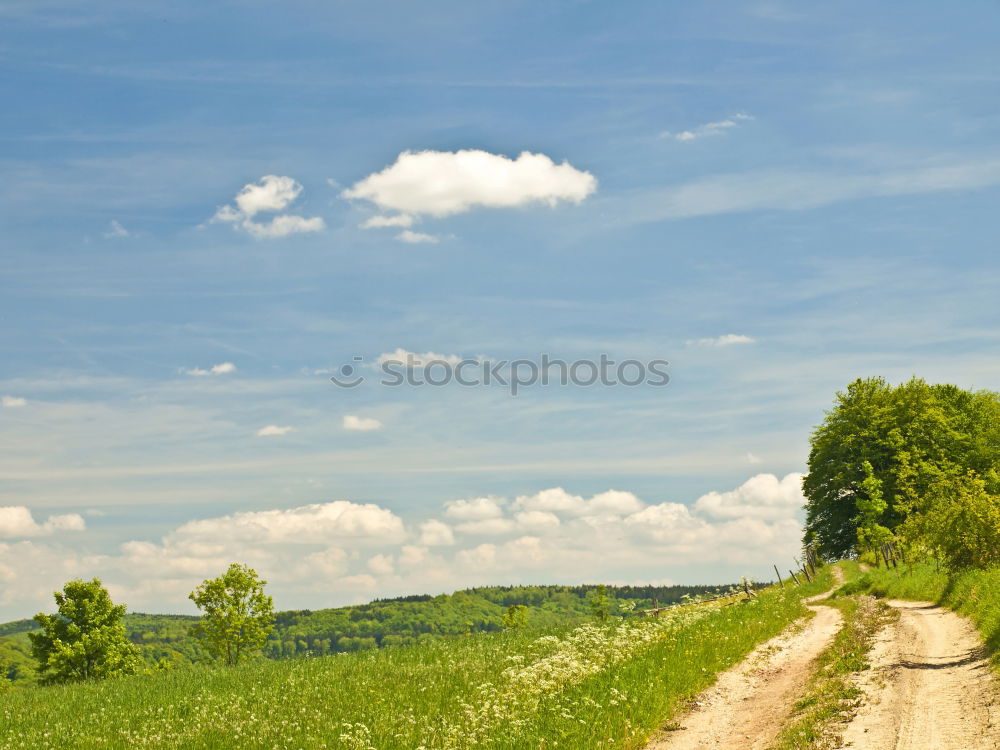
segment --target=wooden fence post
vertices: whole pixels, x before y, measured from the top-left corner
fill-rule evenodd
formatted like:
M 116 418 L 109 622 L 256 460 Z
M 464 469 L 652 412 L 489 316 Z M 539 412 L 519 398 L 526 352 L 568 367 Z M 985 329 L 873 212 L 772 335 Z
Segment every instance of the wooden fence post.
M 777 565 L 773 565 L 780 585 L 783 590 L 784 586 L 781 576 L 776 566 Z
M 788 570 L 793 580 L 795 581 L 796 585 L 801 585 L 800 581 L 792 570 Z

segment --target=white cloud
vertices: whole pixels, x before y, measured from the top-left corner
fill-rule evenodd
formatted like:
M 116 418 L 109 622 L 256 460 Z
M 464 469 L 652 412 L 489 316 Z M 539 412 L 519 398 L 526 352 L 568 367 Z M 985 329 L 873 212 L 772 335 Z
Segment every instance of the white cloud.
M 280 426 L 271 424 L 261 428 L 256 431 L 256 435 L 261 437 L 274 436 L 282 436 L 294 431 L 295 431 L 295 427 L 291 426 Z
M 454 544 L 454 536 L 451 527 L 444 523 L 436 519 L 433 519 L 423 522 L 419 525 L 420 537 L 419 535 L 420 544 L 424 546 L 449 546 Z
M 221 541 L 266 544 L 308 544 L 337 540 L 342 543 L 352 542 L 362 544 L 381 542 L 401 541 L 406 537 L 402 521 L 392 512 L 373 504 L 357 504 L 347 501 L 336 501 L 328 503 L 308 505 L 289 509 L 240 512 L 228 516 L 187 522 L 167 537 L 167 545 L 188 547 L 199 544 L 216 545 Z
M 384 425 L 380 421 L 374 418 L 365 417 L 361 417 L 354 415 L 345 415 L 342 421 L 342 425 L 344 429 L 352 431 L 371 431 L 380 429 Z
M 513 520 L 506 518 L 487 518 L 487 519 L 463 522 L 456 525 L 454 529 L 462 534 L 484 536 L 498 536 L 507 534 L 513 532 L 517 529 L 517 524 Z
M 274 217 L 268 223 L 250 222 L 244 222 L 243 227 L 252 235 L 258 238 L 276 238 L 286 236 L 290 234 L 316 232 L 325 230 L 325 221 L 320 217 L 305 218 L 295 215 L 283 215 Z
M 762 463 L 762 459 L 755 454 L 751 452 L 747 452 L 745 456 L 746 462 L 753 465 Z
M 43 536 L 48 535 L 61 531 L 83 531 L 86 527 L 84 519 L 79 514 L 66 514 L 49 516 L 45 522 L 40 524 L 35 521 L 30 510 L 24 506 L 0 506 L 0 538 L 19 538 Z
M 523 152 L 515 159 L 479 150 L 444 152 L 427 150 L 418 152 L 403 151 L 392 165 L 363 179 L 341 194 L 344 198 L 369 200 L 382 209 L 413 215 L 423 214 L 440 217 L 467 211 L 475 207 L 512 207 L 535 203 L 543 203 L 553 206 L 562 201 L 579 203 L 596 190 L 597 181 L 590 173 L 578 170 L 566 162 L 558 165 L 546 155 Z
M 236 206 L 226 205 L 218 209 L 212 218 L 213 222 L 231 223 L 258 238 L 275 238 L 297 233 L 317 232 L 325 229 L 325 221 L 320 217 L 308 218 L 293 214 L 278 214 L 265 223 L 254 219 L 261 213 L 275 213 L 284 210 L 300 196 L 303 187 L 290 176 L 264 175 L 258 182 L 245 185 L 234 199 Z
M 734 334 L 725 334 L 717 337 L 692 340 L 686 342 L 688 346 L 711 347 L 722 347 L 734 345 L 756 343 L 755 339 L 746 335 Z
M 408 367 L 423 367 L 433 361 L 442 361 L 452 365 L 458 364 L 464 359 L 457 355 L 445 355 L 429 351 L 422 354 L 398 348 L 394 351 L 380 354 L 377 359 L 377 363 L 381 365 L 387 362 L 393 362 L 406 365 Z
M 412 244 L 431 243 L 439 243 L 439 237 L 425 233 L 412 231 L 407 229 L 396 235 L 396 239 L 403 242 Z
M 407 526 L 395 513 L 377 505 L 340 501 L 282 509 L 254 510 L 184 523 L 157 541 L 128 541 L 115 553 L 86 556 L 54 542 L 0 542 L 0 603 L 16 617 L 44 603 L 38 589 L 45 593 L 71 577 L 101 575 L 120 602 L 161 611 L 187 611 L 187 594 L 201 579 L 219 574 L 234 560 L 251 565 L 266 578 L 281 607 L 304 607 L 320 598 L 325 603 L 345 603 L 364 598 L 515 582 L 648 582 L 650 569 L 665 570 L 678 580 L 731 580 L 742 574 L 766 575 L 772 561 L 786 566 L 799 551 L 802 528 L 796 520 L 802 500 L 798 473 L 780 478 L 763 473 L 730 490 L 707 493 L 690 505 L 678 502 L 647 504 L 630 492 L 610 490 L 586 497 L 555 487 L 520 496 L 514 501 L 485 496 L 445 503 L 445 514 L 455 525 L 424 515 Z M 25 508 L 0 508 L 0 537 L 32 537 L 85 528 L 79 515 L 58 516 L 37 524 Z
M 108 231 L 104 232 L 103 236 L 110 239 L 117 238 L 122 238 L 129 237 L 130 233 L 121 223 L 116 220 L 111 220 Z
M 378 554 L 369 559 L 367 566 L 375 575 L 387 575 L 394 572 L 395 566 L 392 557 L 382 554 Z
M 755 119 L 746 113 L 738 113 L 724 120 L 706 123 L 689 130 L 685 130 L 678 132 L 672 132 L 666 131 L 660 134 L 660 138 L 668 138 L 683 142 L 691 141 L 708 136 L 722 135 L 742 122 Z
M 413 216 L 406 214 L 397 214 L 392 216 L 380 215 L 376 215 L 371 217 L 358 226 L 363 229 L 394 227 L 405 228 L 411 227 L 415 221 Z
M 759 474 L 751 478 L 738 488 L 725 492 L 711 492 L 699 498 L 694 505 L 694 509 L 701 514 L 718 519 L 730 519 L 745 518 L 771 520 L 787 519 L 793 517 L 795 512 L 803 507 L 806 500 L 802 491 L 803 474 L 791 473 L 780 479 L 772 474 Z
M 236 366 L 230 362 L 226 362 L 217 364 L 208 369 L 195 368 L 185 371 L 186 374 L 198 377 L 212 376 L 230 374 L 236 371 Z
M 645 504 L 632 493 L 611 490 L 595 495 L 588 500 L 580 496 L 570 494 L 560 487 L 556 487 L 528 496 L 520 496 L 515 500 L 514 508 L 533 511 L 545 511 L 575 516 L 607 515 L 622 516 L 639 511 Z
M 493 497 L 478 497 L 480 498 L 454 500 L 445 503 L 445 516 L 460 521 L 479 521 L 489 519 L 500 518 L 503 514 L 503 507 L 504 501 Z
M 17 408 L 26 406 L 27 400 L 21 397 L 3 396 L 0 400 L 0 405 L 4 408 Z

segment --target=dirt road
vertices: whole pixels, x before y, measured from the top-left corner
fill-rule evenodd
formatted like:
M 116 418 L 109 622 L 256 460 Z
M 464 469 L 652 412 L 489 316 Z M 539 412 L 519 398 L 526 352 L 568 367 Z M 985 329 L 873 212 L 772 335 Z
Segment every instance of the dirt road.
M 1000 748 L 1000 704 L 978 634 L 970 622 L 949 611 L 928 603 L 890 600 L 889 604 L 899 610 L 901 618 L 880 633 L 870 655 L 873 668 L 859 683 L 868 695 L 865 704 L 843 733 L 843 746 L 868 750 L 993 750 Z
M 773 741 L 811 673 L 811 662 L 830 642 L 838 631 L 842 620 L 839 610 L 830 607 L 810 607 L 816 615 L 800 626 L 794 626 L 759 647 L 744 661 L 721 674 L 716 684 L 698 696 L 694 709 L 677 720 L 682 728 L 665 734 L 648 745 L 646 750 L 694 750 L 704 748 L 723 748 L 727 750 L 764 749 Z

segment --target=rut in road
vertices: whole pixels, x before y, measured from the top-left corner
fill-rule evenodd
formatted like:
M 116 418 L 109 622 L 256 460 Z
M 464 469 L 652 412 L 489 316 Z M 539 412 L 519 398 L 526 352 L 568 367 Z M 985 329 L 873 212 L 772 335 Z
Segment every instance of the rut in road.
M 694 750 L 704 748 L 723 748 L 727 750 L 764 749 L 773 741 L 802 691 L 812 671 L 812 662 L 831 641 L 839 630 L 843 618 L 835 607 L 808 607 L 816 614 L 801 627 L 794 626 L 760 646 L 745 660 L 721 674 L 713 686 L 698 696 L 693 710 L 677 720 L 682 727 L 651 742 L 645 750 Z M 835 569 L 839 584 L 842 579 L 841 570 Z M 828 594 L 824 593 L 805 601 L 814 601 Z
M 859 684 L 867 694 L 865 704 L 843 732 L 843 746 L 873 750 L 1000 750 L 1000 698 L 978 633 L 968 620 L 931 603 L 889 600 L 889 604 L 900 612 L 901 618 L 880 633 L 869 656 L 873 669 L 860 678 Z

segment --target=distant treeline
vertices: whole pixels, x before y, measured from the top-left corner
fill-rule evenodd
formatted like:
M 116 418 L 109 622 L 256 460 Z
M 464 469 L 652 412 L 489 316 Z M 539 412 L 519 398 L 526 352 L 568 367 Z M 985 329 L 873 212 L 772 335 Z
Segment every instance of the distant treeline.
M 473 588 L 446 595 L 416 595 L 376 600 L 368 604 L 317 610 L 290 610 L 276 613 L 274 629 L 262 653 L 273 660 L 401 645 L 421 640 L 462 636 L 467 634 L 500 630 L 504 613 L 511 605 L 527 606 L 527 625 L 531 628 L 545 628 L 587 619 L 591 616 L 590 601 L 598 589 L 596 585 L 575 586 L 502 586 Z M 176 667 L 208 661 L 208 656 L 189 630 L 200 618 L 193 616 L 132 613 L 125 616 L 126 631 L 149 665 Z M 717 592 L 726 586 L 609 586 L 604 588 L 612 615 L 651 606 L 653 599 L 662 605 L 680 601 L 685 596 L 695 596 Z M 6 665 L 9 678 L 15 681 L 32 680 L 35 672 L 27 633 L 38 628 L 32 619 L 0 624 L 0 664 Z

